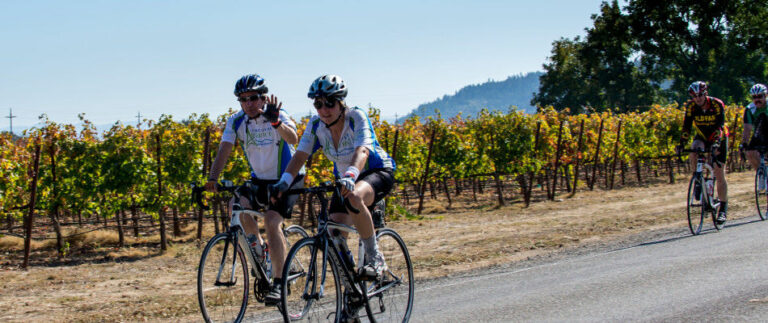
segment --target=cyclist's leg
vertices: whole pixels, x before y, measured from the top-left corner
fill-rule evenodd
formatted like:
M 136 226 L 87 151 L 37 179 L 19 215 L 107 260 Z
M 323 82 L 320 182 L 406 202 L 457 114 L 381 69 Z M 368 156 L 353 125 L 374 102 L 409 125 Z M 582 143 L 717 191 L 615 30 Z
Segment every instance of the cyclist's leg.
M 726 202 L 726 204 L 728 200 L 727 189 L 727 184 L 725 176 L 725 168 L 727 160 L 728 142 L 727 138 L 722 140 L 720 145 L 718 149 L 718 154 L 714 158 L 715 163 L 714 168 L 714 174 L 717 180 L 717 186 L 718 196 L 721 202 Z
M 744 152 L 746 156 L 748 161 L 752 167 L 753 170 L 756 170 L 759 166 L 760 160 L 760 156 L 758 151 L 754 150 L 748 150 Z
M 273 269 L 272 268 L 273 278 L 280 278 L 282 274 L 283 264 L 284 263 L 286 250 L 285 249 L 285 238 L 282 231 L 283 216 L 274 210 L 268 210 L 265 214 L 265 225 L 266 233 L 269 244 L 269 251 Z
M 706 148 L 705 142 L 700 138 L 696 136 L 693 141 L 692 146 L 691 144 L 691 149 L 695 149 L 699 148 L 704 149 Z M 689 161 L 692 171 L 696 169 L 697 160 L 698 158 L 698 154 L 693 152 L 689 154 Z
M 293 208 L 298 199 L 299 195 L 291 195 L 282 199 L 275 205 L 269 205 L 268 209 L 265 215 L 265 224 L 267 233 L 267 237 L 270 245 L 270 255 L 272 262 L 274 278 L 280 278 L 282 274 L 282 270 L 286 255 L 286 241 L 282 229 L 282 224 L 284 219 L 290 219 L 292 214 Z M 291 188 L 303 188 L 303 176 L 299 175 L 294 182 Z M 263 198 L 266 202 L 266 190 L 265 188 Z
M 258 223 L 252 216 L 241 213 L 239 219 L 242 226 L 247 236 L 251 234 L 255 235 L 258 239 L 258 242 L 263 245 L 263 240 L 259 233 Z M 251 209 L 251 205 L 247 199 L 241 196 L 240 202 L 240 206 L 244 209 Z M 232 207 L 234 203 L 234 198 L 230 200 L 228 207 L 228 211 L 232 214 Z

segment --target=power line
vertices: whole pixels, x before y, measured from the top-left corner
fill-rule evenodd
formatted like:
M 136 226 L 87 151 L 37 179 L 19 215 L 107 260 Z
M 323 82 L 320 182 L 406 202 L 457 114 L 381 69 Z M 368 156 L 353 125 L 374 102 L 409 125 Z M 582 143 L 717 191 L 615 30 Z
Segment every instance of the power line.
M 12 121 L 12 119 L 17 117 L 12 114 L 12 108 L 9 108 L 9 115 L 4 118 L 8 118 L 10 122 L 10 130 L 11 134 L 13 134 Z

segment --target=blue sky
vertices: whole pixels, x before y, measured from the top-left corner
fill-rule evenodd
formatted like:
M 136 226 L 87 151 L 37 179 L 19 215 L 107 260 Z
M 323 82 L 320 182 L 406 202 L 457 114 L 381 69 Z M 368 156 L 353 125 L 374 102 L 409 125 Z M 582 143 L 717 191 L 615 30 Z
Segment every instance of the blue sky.
M 40 114 L 45 113 L 55 122 L 76 123 L 79 112 L 97 124 L 135 121 L 137 112 L 153 120 L 165 113 L 180 119 L 194 113 L 224 114 L 229 107 L 239 108 L 232 93 L 234 82 L 243 74 L 258 73 L 266 79 L 271 92 L 279 96 L 289 114 L 296 116 L 306 115 L 313 108 L 305 93 L 313 79 L 323 74 L 339 74 L 346 80 L 349 90 L 348 103 L 362 107 L 371 104 L 381 108 L 384 116 L 405 115 L 420 104 L 454 92 L 466 85 L 504 79 L 511 75 L 541 70 L 555 39 L 582 35 L 591 22 L 590 16 L 599 10 L 599 0 L 553 1 L 242 1 L 25 1 L 3 0 L 0 5 L 0 115 L 7 116 L 9 108 L 13 108 L 15 128 L 36 123 Z M 0 129 L 8 129 L 8 118 L 1 118 Z

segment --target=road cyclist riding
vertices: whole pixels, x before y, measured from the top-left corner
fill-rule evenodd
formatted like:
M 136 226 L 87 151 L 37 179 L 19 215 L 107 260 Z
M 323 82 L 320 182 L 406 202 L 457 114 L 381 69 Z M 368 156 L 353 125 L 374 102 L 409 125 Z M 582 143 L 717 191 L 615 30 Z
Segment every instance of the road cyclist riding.
M 712 174 L 704 174 L 705 178 L 714 176 L 713 183 L 715 187 L 719 203 L 713 212 L 718 212 L 714 220 L 716 228 L 720 229 L 726 221 L 728 204 L 727 185 L 725 177 L 725 169 L 728 147 L 728 130 L 725 124 L 725 105 L 721 100 L 714 97 L 708 96 L 708 87 L 706 83 L 701 81 L 696 81 L 691 84 L 688 89 L 691 100 L 685 103 L 685 114 L 680 142 L 676 149 L 679 155 L 689 140 L 690 133 L 694 132 L 693 142 L 691 146 L 689 158 L 692 167 L 698 171 L 699 155 L 703 152 L 712 152 Z M 692 197 L 690 193 L 688 203 L 690 207 L 691 200 L 700 201 L 705 182 L 696 180 L 697 176 L 695 172 L 689 190 L 693 191 Z M 691 228 L 692 233 L 696 234 L 700 233 L 695 231 Z
M 282 108 L 282 103 L 273 95 L 268 96 L 268 88 L 264 78 L 257 74 L 248 74 L 236 80 L 234 93 L 242 109 L 228 118 L 222 134 L 222 138 L 205 187 L 207 191 L 217 192 L 218 187 L 216 183 L 236 142 L 240 144 L 251 171 L 251 178 L 246 185 L 251 190 L 246 194 L 242 192 L 230 201 L 229 210 L 233 216 L 232 223 L 239 223 L 251 249 L 258 254 L 260 250 L 269 249 L 269 260 L 273 268 L 272 277 L 268 277 L 257 286 L 258 299 L 268 305 L 276 305 L 280 300 L 281 277 L 286 250 L 286 243 L 283 231 L 283 219 L 289 219 L 297 197 L 286 198 L 277 203 L 269 203 L 267 186 L 278 182 L 295 151 L 293 146 L 299 141 L 295 124 Z M 304 167 L 299 167 L 295 171 L 288 185 L 292 187 L 303 187 Z M 263 215 L 264 223 L 269 246 L 263 240 L 259 232 L 258 223 L 252 215 Z M 264 213 L 256 213 L 248 211 L 254 209 L 263 209 Z
M 331 312 L 336 320 L 358 320 L 359 300 L 351 299 L 362 295 L 369 319 L 374 321 L 366 296 L 384 295 L 376 292 L 361 293 L 366 285 L 381 287 L 384 282 L 396 280 L 387 264 L 387 260 L 378 243 L 376 238 L 395 236 L 398 241 L 402 241 L 392 230 L 375 231 L 370 209 L 385 197 L 393 187 L 395 163 L 379 144 L 372 125 L 366 113 L 360 108 L 347 106 L 345 99 L 348 92 L 347 85 L 341 77 L 336 75 L 323 75 L 314 80 L 310 87 L 308 94 L 318 114 L 312 117 L 299 143 L 297 150 L 278 183 L 270 187 L 274 202 L 290 197 L 289 185 L 300 168 L 313 153 L 322 148 L 324 155 L 333 162 L 338 189 L 334 190 L 328 207 L 329 219 L 323 226 L 329 225 L 333 238 L 338 240 L 331 249 L 337 252 L 337 245 L 346 246 L 346 240 L 354 225 L 359 235 L 362 259 L 358 259 L 362 265 L 353 273 L 343 270 L 341 274 L 336 270 L 349 263 L 339 263 L 335 256 L 331 258 L 331 270 L 334 280 L 345 276 L 344 291 L 339 292 L 338 285 L 336 290 L 337 308 Z M 307 282 L 303 293 L 295 291 L 291 300 L 287 299 L 288 285 L 284 283 L 282 304 L 286 304 L 285 318 L 290 320 L 306 318 L 305 311 L 291 312 L 294 300 L 305 303 L 308 309 L 312 306 L 313 300 L 323 297 L 323 288 L 315 285 L 324 282 L 326 275 L 326 249 L 327 227 L 320 226 L 317 236 L 296 244 L 289 254 L 294 257 L 305 245 L 312 255 L 311 262 L 305 259 Z M 409 278 L 406 307 L 400 309 L 406 314 L 398 321 L 408 321 L 412 302 L 412 284 Z M 323 252 L 322 263 L 317 265 L 317 251 Z M 406 246 L 401 243 L 401 247 L 408 260 Z M 408 277 L 413 276 L 409 260 Z M 340 303 L 354 306 L 341 308 Z M 345 247 L 338 247 L 343 251 Z M 385 311 L 382 304 L 381 311 Z
M 756 169 L 755 180 L 755 198 L 758 215 L 762 220 L 768 219 L 768 193 L 766 180 L 768 182 L 768 169 L 765 162 L 765 153 L 768 148 L 768 109 L 766 106 L 766 97 L 768 94 L 768 88 L 764 85 L 758 83 L 751 87 L 750 92 L 752 102 L 745 109 L 743 118 L 744 128 L 742 139 L 742 143 L 739 147 L 743 157 L 745 155 L 753 169 Z

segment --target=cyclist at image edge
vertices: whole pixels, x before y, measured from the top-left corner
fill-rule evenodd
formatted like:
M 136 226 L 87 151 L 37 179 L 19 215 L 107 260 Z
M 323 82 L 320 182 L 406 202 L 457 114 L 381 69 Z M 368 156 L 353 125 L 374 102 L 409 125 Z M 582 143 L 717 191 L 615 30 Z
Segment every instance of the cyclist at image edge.
M 281 107 L 282 103 L 273 95 L 267 97 L 268 89 L 263 78 L 256 74 L 242 76 L 236 83 L 234 92 L 242 110 L 229 117 L 222 135 L 221 141 L 205 187 L 209 191 L 216 191 L 216 182 L 238 138 L 251 170 L 251 182 L 259 187 L 257 192 L 252 192 L 257 203 L 269 206 L 264 216 L 272 266 L 273 286 L 265 298 L 265 305 L 276 305 L 280 300 L 280 288 L 282 269 L 286 256 L 285 241 L 282 231 L 283 218 L 290 218 L 297 196 L 286 199 L 275 205 L 269 204 L 267 198 L 267 185 L 276 183 L 284 171 L 295 150 L 293 146 L 299 141 L 295 124 Z M 240 220 L 250 243 L 264 245 L 262 238 L 259 234 L 258 223 L 252 216 L 241 214 Z M 294 180 L 289 182 L 295 187 L 303 187 L 303 167 Z M 241 198 L 240 204 L 245 210 L 254 208 L 246 198 Z M 229 205 L 230 211 L 234 202 L 234 198 Z
M 365 261 L 360 274 L 367 280 L 377 279 L 387 269 L 385 260 L 377 245 L 371 214 L 368 208 L 384 198 L 393 187 L 395 163 L 379 144 L 367 114 L 358 107 L 349 108 L 344 100 L 347 94 L 347 86 L 340 76 L 332 75 L 325 75 L 316 79 L 310 86 L 308 97 L 314 100 L 317 115 L 312 117 L 299 143 L 297 150 L 279 183 L 274 185 L 271 192 L 283 192 L 287 190 L 292 177 L 314 152 L 322 147 L 324 155 L 334 163 L 334 175 L 342 181 L 341 193 L 359 213 L 353 213 L 344 207 L 337 196 L 332 197 L 329 211 L 331 219 L 337 222 L 355 226 L 365 247 Z
M 753 169 L 759 168 L 760 158 L 759 152 L 750 147 L 768 144 L 768 134 L 763 131 L 758 131 L 758 125 L 767 126 L 764 121 L 768 114 L 768 110 L 766 107 L 766 97 L 768 90 L 765 85 L 758 83 L 751 87 L 750 94 L 753 102 L 745 108 L 743 118 L 743 134 L 741 143 L 739 148 L 745 154 Z
M 728 138 L 728 130 L 725 124 L 725 105 L 720 99 L 708 96 L 708 87 L 706 83 L 701 81 L 696 81 L 691 84 L 688 89 L 691 99 L 685 103 L 685 115 L 680 143 L 676 148 L 680 152 L 687 142 L 691 131 L 695 133 L 691 149 L 701 148 L 707 150 L 714 148 L 714 174 L 717 180 L 717 190 L 720 201 L 720 208 L 718 212 L 717 221 L 722 224 L 726 221 L 728 200 L 727 193 L 727 183 L 725 177 L 725 166 L 727 154 Z M 691 153 L 689 159 L 694 170 L 698 157 L 698 153 Z

